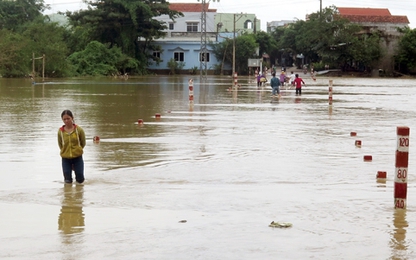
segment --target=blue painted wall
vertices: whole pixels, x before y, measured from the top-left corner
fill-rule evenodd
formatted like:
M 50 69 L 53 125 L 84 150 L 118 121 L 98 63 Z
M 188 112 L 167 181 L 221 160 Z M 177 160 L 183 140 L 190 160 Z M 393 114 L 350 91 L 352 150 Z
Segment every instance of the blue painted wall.
M 184 69 L 190 69 L 196 66 L 199 70 L 200 65 L 200 61 L 199 59 L 201 43 L 197 41 L 180 41 L 182 42 L 174 41 L 161 41 L 152 43 L 154 45 L 159 45 L 163 51 L 160 54 L 160 59 L 163 61 L 158 64 L 154 63 L 148 66 L 149 69 L 153 69 L 160 70 L 169 69 L 167 65 L 170 59 L 174 58 L 174 52 L 184 52 L 184 62 L 185 64 Z M 218 61 L 213 54 L 208 43 L 207 46 L 209 53 L 209 62 L 207 62 L 207 70 L 214 70 L 214 64 L 220 64 L 221 61 Z

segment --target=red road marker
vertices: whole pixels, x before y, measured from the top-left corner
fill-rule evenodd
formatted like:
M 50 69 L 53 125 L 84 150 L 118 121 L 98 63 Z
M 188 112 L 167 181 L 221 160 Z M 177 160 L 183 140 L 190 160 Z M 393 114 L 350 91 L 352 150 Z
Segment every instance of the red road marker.
M 378 171 L 376 177 L 378 179 L 386 179 L 387 177 L 387 172 L 385 171 Z
M 363 159 L 365 160 L 363 161 L 372 161 L 372 156 L 370 155 L 364 155 Z

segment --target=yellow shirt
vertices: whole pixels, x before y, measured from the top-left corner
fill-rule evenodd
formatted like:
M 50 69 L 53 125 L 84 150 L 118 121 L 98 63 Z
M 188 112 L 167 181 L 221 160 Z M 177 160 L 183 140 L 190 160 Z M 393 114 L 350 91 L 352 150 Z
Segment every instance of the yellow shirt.
M 64 129 L 63 125 L 58 131 L 58 143 L 60 150 L 60 154 L 62 158 L 70 159 L 80 157 L 83 153 L 83 148 L 85 147 L 86 143 L 85 133 L 83 129 L 78 125 L 74 124 L 74 129 L 71 133 L 67 133 Z

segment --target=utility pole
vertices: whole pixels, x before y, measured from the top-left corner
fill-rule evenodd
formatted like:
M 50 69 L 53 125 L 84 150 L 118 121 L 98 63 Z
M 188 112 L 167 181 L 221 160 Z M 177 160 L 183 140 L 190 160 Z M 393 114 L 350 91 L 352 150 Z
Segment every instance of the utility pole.
M 320 0 L 320 17 L 322 20 L 322 0 Z
M 236 71 L 235 68 L 235 61 L 236 41 L 236 22 L 242 17 L 247 15 L 243 14 L 244 13 L 238 14 L 234 13 L 233 16 L 233 60 L 232 64 L 233 68 L 232 71 L 232 75 L 233 77 Z M 236 15 L 240 15 L 241 16 L 237 18 L 239 19 L 236 19 Z
M 200 52 L 199 56 L 200 62 L 200 75 L 201 81 L 206 80 L 207 72 L 207 65 L 206 58 L 207 44 L 206 23 L 206 17 L 207 7 L 206 2 L 205 0 L 201 0 L 202 4 L 201 19 L 201 35 Z
M 35 76 L 35 53 L 32 53 L 32 77 L 34 80 Z
M 236 26 L 236 15 L 234 12 L 233 17 L 233 54 L 232 52 L 233 56 L 233 60 L 232 64 L 233 62 L 232 76 L 234 76 L 235 72 L 235 56 L 236 42 L 235 38 Z
M 45 75 L 45 54 L 43 54 L 42 57 L 42 81 L 44 81 Z
M 200 62 L 200 75 L 201 81 L 206 80 L 207 74 L 207 60 L 208 58 L 207 41 L 206 18 L 209 4 L 210 0 L 197 0 L 199 1 L 197 2 L 201 1 L 202 6 L 201 15 L 201 35 L 200 52 L 199 56 Z M 215 3 L 215 1 L 219 2 L 221 0 L 213 0 Z

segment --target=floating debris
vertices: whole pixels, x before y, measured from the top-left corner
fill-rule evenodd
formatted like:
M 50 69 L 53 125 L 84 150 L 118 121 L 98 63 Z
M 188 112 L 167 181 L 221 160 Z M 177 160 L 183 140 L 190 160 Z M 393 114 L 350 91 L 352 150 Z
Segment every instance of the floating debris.
M 269 227 L 278 228 L 285 228 L 292 227 L 292 223 L 284 222 L 276 222 L 272 221 L 269 225 Z
M 186 223 L 188 221 L 186 220 L 180 220 L 179 223 Z

